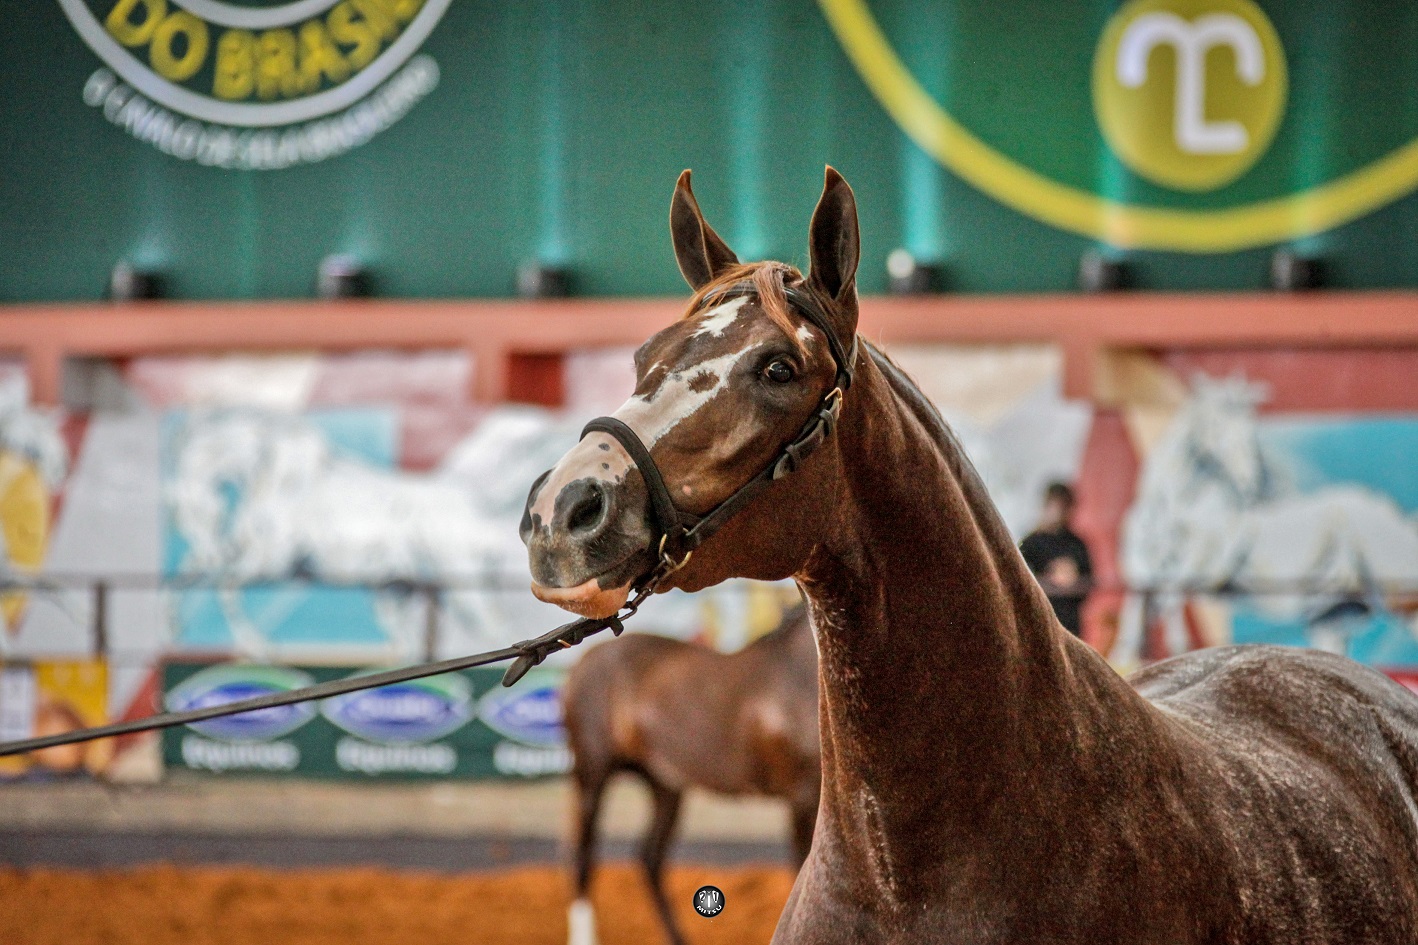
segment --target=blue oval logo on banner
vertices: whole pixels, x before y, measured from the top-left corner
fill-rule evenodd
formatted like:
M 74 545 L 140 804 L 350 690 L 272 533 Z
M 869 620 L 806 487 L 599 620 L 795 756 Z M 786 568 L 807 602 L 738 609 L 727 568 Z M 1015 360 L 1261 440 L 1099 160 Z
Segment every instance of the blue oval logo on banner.
M 552 678 L 545 676 L 538 679 L 530 676 L 513 689 L 494 689 L 482 698 L 479 704 L 479 718 L 492 729 L 507 738 L 532 746 L 563 746 L 566 740 L 560 698 L 560 677 Z
M 203 670 L 186 679 L 166 695 L 164 703 L 168 711 L 182 711 L 218 706 L 254 697 L 293 690 L 312 684 L 313 679 L 305 673 L 288 668 L 235 666 L 224 665 Z M 187 727 L 205 736 L 224 741 L 265 741 L 282 737 L 301 727 L 315 717 L 316 711 L 312 705 L 302 703 L 252 711 L 192 724 Z
M 414 743 L 431 741 L 446 736 L 466 724 L 471 718 L 472 691 L 465 677 L 452 675 L 391 685 L 324 700 L 320 711 L 329 721 L 353 735 L 372 742 Z

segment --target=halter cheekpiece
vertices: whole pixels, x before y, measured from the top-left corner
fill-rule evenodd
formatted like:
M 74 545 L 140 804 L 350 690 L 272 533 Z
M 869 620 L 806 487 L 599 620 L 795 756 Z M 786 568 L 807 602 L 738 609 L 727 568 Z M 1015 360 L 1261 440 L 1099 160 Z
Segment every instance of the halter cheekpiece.
M 785 296 L 794 309 L 825 335 L 837 368 L 834 386 L 823 396 L 817 408 L 797 434 L 767 466 L 703 517 L 678 509 L 648 448 L 630 427 L 613 416 L 596 417 L 583 427 L 582 438 L 592 432 L 606 433 L 621 443 L 643 476 L 650 499 L 653 522 L 659 536 L 657 565 L 636 583 L 638 587 L 651 586 L 685 565 L 698 547 L 752 501 L 770 483 L 794 471 L 833 433 L 841 411 L 844 394 L 851 384 L 858 343 L 854 335 L 850 351 L 844 348 L 820 304 L 809 292 L 797 287 L 785 287 Z M 715 302 L 758 294 L 751 282 L 739 282 L 711 295 Z

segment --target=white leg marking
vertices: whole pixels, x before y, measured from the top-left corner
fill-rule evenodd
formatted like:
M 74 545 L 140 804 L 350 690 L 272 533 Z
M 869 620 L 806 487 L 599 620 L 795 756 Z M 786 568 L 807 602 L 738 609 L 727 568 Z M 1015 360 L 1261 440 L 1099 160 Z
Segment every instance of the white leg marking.
M 568 918 L 569 932 L 569 945 L 597 945 L 594 908 L 589 900 L 584 898 L 579 898 L 570 905 Z

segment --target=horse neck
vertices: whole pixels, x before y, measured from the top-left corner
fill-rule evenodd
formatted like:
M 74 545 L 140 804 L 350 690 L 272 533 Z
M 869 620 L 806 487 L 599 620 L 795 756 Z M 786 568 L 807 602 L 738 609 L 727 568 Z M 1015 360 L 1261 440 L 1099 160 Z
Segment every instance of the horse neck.
M 980 814 L 1010 790 L 1033 779 L 1029 768 L 1042 766 L 1063 777 L 1065 748 L 1103 693 L 1116 689 L 1102 701 L 1127 701 L 1131 691 L 1093 652 L 1064 633 L 967 458 L 932 406 L 895 367 L 875 352 L 862 365 L 839 431 L 843 468 L 837 532 L 817 547 L 799 578 L 812 607 L 819 648 L 825 806 L 839 830 L 864 816 L 912 834 L 981 823 Z

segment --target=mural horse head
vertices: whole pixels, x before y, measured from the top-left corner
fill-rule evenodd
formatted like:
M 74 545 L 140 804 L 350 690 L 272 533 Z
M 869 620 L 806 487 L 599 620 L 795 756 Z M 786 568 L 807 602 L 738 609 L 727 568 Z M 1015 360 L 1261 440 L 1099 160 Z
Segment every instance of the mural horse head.
M 1127 681 L 1060 627 L 957 441 L 916 387 L 879 352 L 856 340 L 858 233 L 855 200 L 845 181 L 831 169 L 809 230 L 810 274 L 774 262 L 743 266 L 703 219 L 684 175 L 672 202 L 671 227 L 678 264 L 695 292 L 685 317 L 655 335 L 638 351 L 636 393 L 614 415 L 631 433 L 600 422 L 531 490 L 522 526 L 538 595 L 582 614 L 610 614 L 671 545 L 659 586 L 696 590 L 733 576 L 796 579 L 809 603 L 819 651 L 822 794 L 814 840 L 774 936 L 779 943 L 942 941 L 1088 943 L 1256 943 L 1413 941 L 1418 930 L 1418 699 L 1379 674 L 1329 654 L 1264 647 L 1212 649 L 1159 664 Z M 812 452 L 723 520 L 714 510 L 782 455 L 829 398 L 841 409 Z M 719 527 L 688 556 L 674 527 L 705 515 Z
M 166 493 L 173 524 L 186 545 L 180 572 L 215 581 L 217 598 L 237 652 L 252 658 L 290 658 L 300 647 L 274 643 L 246 608 L 239 584 L 302 579 L 331 584 L 371 586 L 379 626 L 387 636 L 383 658 L 410 659 L 423 652 L 426 600 L 411 590 L 420 583 L 455 582 L 479 575 L 498 561 L 503 548 L 472 486 L 456 477 L 383 468 L 335 448 L 325 433 L 304 417 L 236 410 L 194 413 L 174 437 L 175 464 Z M 485 595 L 471 591 L 450 591 L 442 596 L 450 616 L 475 626 L 492 622 L 480 614 Z
M 1118 653 L 1135 649 L 1152 614 L 1161 619 L 1171 653 L 1189 649 L 1185 618 L 1188 594 L 1223 592 L 1244 594 L 1257 610 L 1273 618 L 1307 624 L 1311 644 L 1345 649 L 1343 627 L 1365 627 L 1367 614 L 1396 606 L 1418 586 L 1418 525 L 1388 496 L 1358 484 L 1330 484 L 1302 491 L 1262 447 L 1256 407 L 1266 398 L 1265 388 L 1240 377 L 1217 379 L 1197 374 L 1189 397 L 1144 464 L 1138 493 L 1122 529 L 1122 571 L 1134 592 L 1125 607 Z

